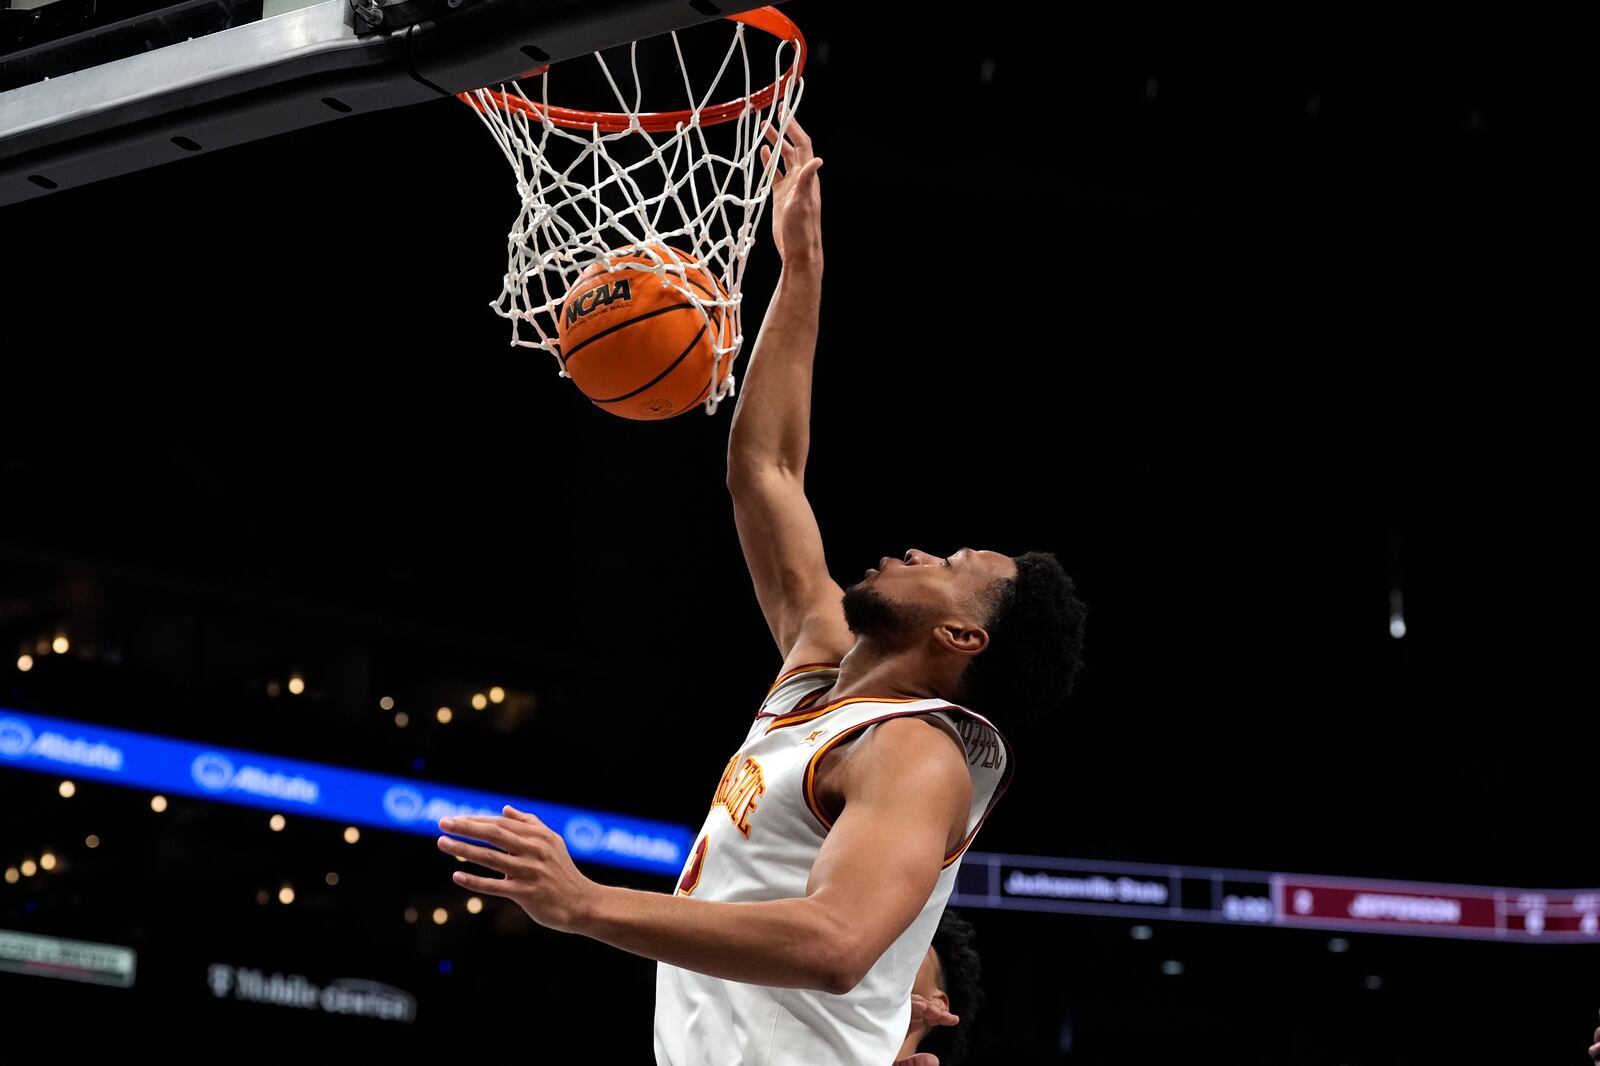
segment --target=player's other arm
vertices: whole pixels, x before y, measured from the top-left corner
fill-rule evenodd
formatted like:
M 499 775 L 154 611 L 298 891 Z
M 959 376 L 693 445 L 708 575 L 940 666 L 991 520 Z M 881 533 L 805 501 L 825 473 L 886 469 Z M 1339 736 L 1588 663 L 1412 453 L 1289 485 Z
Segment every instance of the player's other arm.
M 462 817 L 445 820 L 441 828 L 495 844 L 497 851 L 449 838 L 440 838 L 441 849 L 502 873 L 504 878 L 486 878 L 458 870 L 455 882 L 467 890 L 512 898 L 536 921 L 553 929 L 582 934 L 629 952 L 722 979 L 843 994 L 855 986 L 925 906 L 939 875 L 953 825 L 966 817 L 972 790 L 964 756 L 943 730 L 915 717 L 884 722 L 850 754 L 844 777 L 844 807 L 819 853 L 804 897 L 763 902 L 721 902 L 597 885 L 575 869 L 561 839 L 532 816 L 516 812 L 505 818 Z
M 772 199 L 774 236 L 784 267 L 747 367 L 730 429 L 727 476 L 739 537 L 762 612 L 785 661 L 785 670 L 809 662 L 836 662 L 852 644 L 840 605 L 842 590 L 828 575 L 819 528 L 803 488 L 808 451 L 813 362 L 817 340 L 823 260 L 820 232 L 820 160 L 813 155 L 810 140 L 796 122 L 791 122 Z

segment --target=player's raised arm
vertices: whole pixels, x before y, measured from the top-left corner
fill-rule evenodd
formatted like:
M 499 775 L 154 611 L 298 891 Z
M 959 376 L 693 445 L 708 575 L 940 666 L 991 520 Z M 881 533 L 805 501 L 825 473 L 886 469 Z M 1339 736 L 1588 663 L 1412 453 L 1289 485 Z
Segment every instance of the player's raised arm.
M 823 259 L 820 231 L 820 159 L 814 156 L 808 135 L 791 119 L 781 151 L 781 166 L 772 197 L 774 239 L 782 260 L 782 272 L 746 369 L 730 433 L 727 478 L 741 544 L 761 608 L 787 667 L 803 663 L 838 661 L 853 643 L 841 609 L 842 591 L 827 571 L 819 528 L 803 489 L 808 450 L 813 361 L 817 339 Z M 763 148 L 764 163 L 771 149 Z

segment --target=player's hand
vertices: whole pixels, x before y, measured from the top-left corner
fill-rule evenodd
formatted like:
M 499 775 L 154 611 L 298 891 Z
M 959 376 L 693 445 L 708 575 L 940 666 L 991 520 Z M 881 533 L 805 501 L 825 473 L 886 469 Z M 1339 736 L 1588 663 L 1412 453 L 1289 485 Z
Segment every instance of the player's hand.
M 815 156 L 811 140 L 797 121 L 791 117 L 780 145 L 777 128 L 768 123 L 763 132 L 769 144 L 761 146 L 762 167 L 770 165 L 773 145 L 780 150 L 780 165 L 775 176 L 772 197 L 772 218 L 774 241 L 786 266 L 820 266 L 822 261 L 820 221 L 820 184 L 817 173 L 824 160 Z
M 952 1026 L 959 1023 L 959 1017 L 946 1009 L 937 1001 L 913 993 L 910 998 L 911 1012 L 908 1033 L 937 1026 Z M 940 1066 L 937 1056 L 927 1052 L 918 1052 L 905 1059 L 898 1060 L 893 1066 Z
M 931 1029 L 936 1026 L 953 1026 L 959 1024 L 959 1017 L 949 1011 L 937 1000 L 929 999 L 913 993 L 910 998 L 911 1002 L 911 1018 L 908 1032 L 923 1028 Z
M 500 878 L 483 877 L 457 870 L 453 881 L 471 892 L 504 897 L 517 903 L 536 923 L 561 932 L 572 932 L 590 908 L 601 887 L 577 871 L 562 838 L 533 816 L 506 805 L 504 817 L 464 816 L 440 819 L 439 826 L 445 832 L 491 844 L 491 848 L 441 835 L 437 846 L 445 852 L 504 875 Z
M 1589 1049 L 1589 1053 L 1593 1062 L 1600 1065 L 1600 1028 L 1597 1028 L 1593 1036 L 1594 1043 Z

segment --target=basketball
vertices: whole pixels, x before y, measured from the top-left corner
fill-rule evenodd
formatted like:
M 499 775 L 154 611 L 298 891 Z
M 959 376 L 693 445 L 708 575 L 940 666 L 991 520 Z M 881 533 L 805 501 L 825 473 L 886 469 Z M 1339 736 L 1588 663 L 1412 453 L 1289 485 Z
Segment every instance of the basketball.
M 644 254 L 614 256 L 611 271 L 600 261 L 591 266 L 570 286 L 558 320 L 558 341 L 564 367 L 578 388 L 598 407 L 616 415 L 636 420 L 656 420 L 678 416 L 703 402 L 711 391 L 715 350 L 724 310 L 710 307 L 710 326 L 691 300 L 675 285 L 693 288 L 704 302 L 727 299 L 723 286 L 689 254 L 675 249 L 655 248 L 668 265 L 669 278 L 622 264 L 655 265 L 655 260 Z M 720 376 L 726 376 L 732 361 L 724 358 Z M 683 265 L 680 277 L 672 266 L 674 257 Z

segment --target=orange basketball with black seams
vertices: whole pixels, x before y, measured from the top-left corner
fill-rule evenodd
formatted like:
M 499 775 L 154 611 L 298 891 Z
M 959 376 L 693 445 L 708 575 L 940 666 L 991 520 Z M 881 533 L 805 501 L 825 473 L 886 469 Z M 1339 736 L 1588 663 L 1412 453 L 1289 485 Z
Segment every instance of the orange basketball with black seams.
M 588 268 L 570 288 L 558 321 L 558 340 L 565 369 L 579 389 L 601 409 L 629 419 L 656 420 L 677 416 L 704 402 L 712 390 L 715 347 L 725 309 L 709 308 L 710 323 L 674 283 L 691 287 L 706 302 L 727 299 L 722 284 L 687 253 L 671 249 L 656 249 L 671 268 L 674 256 L 684 266 L 684 275 L 669 278 L 621 265 L 631 263 L 653 268 L 655 261 L 646 255 L 614 256 L 611 271 L 600 261 Z M 724 358 L 717 384 L 728 372 L 732 360 Z

